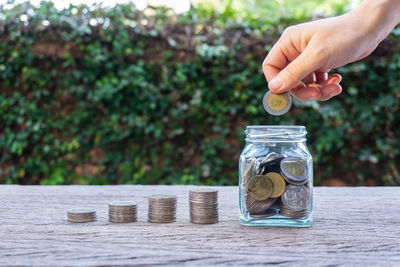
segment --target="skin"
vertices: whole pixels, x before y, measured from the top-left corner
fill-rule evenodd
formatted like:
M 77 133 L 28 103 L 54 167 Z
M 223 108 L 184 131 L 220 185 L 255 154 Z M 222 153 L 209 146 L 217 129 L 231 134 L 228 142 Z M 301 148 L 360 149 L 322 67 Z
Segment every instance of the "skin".
M 280 94 L 288 91 L 296 98 L 302 101 L 314 99 L 324 101 L 342 93 L 341 76 L 337 74 L 327 75 L 330 70 L 367 57 L 390 32 L 400 20 L 400 0 L 365 0 L 360 6 L 346 14 L 339 16 L 305 23 L 288 27 L 266 57 L 262 66 L 270 90 L 274 93 Z

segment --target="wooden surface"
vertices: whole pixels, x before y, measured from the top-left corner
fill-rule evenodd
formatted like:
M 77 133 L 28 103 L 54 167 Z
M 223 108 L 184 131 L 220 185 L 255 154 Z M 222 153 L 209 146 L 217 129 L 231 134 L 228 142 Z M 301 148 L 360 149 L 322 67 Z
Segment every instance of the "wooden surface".
M 187 265 L 257 265 L 272 264 L 282 266 L 335 266 L 339 265 L 354 266 L 400 266 L 400 187 L 353 188 L 314 188 L 314 222 L 311 228 L 265 228 L 241 226 L 238 221 L 238 196 L 237 187 L 217 187 L 219 191 L 220 223 L 213 225 L 190 225 L 188 213 L 188 191 L 195 186 L 14 186 L 1 185 L 0 190 L 0 265 L 35 265 L 39 266 L 74 265 L 153 265 L 158 264 L 166 266 Z M 177 222 L 170 224 L 152 224 L 147 222 L 147 196 L 155 193 L 177 194 L 178 198 Z M 113 200 L 133 200 L 138 202 L 138 222 L 130 224 L 112 224 L 107 221 L 107 203 Z M 98 222 L 82 224 L 74 224 L 66 222 L 66 209 L 81 206 L 97 208 Z

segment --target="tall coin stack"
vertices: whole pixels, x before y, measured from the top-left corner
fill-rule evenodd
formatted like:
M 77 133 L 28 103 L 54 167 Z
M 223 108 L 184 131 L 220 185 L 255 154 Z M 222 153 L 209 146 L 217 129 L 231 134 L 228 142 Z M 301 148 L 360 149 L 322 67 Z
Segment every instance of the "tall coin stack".
M 153 195 L 149 197 L 148 218 L 148 222 L 159 223 L 168 223 L 176 221 L 176 215 L 177 197 L 174 195 Z
M 96 210 L 89 208 L 79 208 L 77 209 L 71 209 L 67 211 L 67 218 L 69 222 L 77 223 L 81 223 L 90 222 L 96 221 Z
M 115 202 L 111 202 L 108 204 L 109 210 L 109 220 L 110 222 L 119 223 L 125 223 L 136 222 L 137 218 L 137 206 L 136 202 L 126 201 L 113 201 Z
M 212 224 L 218 222 L 218 191 L 213 189 L 194 189 L 189 192 L 190 216 L 190 220 L 192 223 L 203 224 Z

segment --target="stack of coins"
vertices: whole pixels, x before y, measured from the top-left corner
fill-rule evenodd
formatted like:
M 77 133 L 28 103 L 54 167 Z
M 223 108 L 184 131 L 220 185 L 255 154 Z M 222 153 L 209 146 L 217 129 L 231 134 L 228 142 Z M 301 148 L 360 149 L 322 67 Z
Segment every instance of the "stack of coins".
M 176 213 L 177 197 L 174 195 L 153 195 L 149 197 L 148 218 L 148 222 L 159 223 L 170 223 L 176 221 Z
M 218 191 L 213 189 L 192 189 L 189 193 L 190 215 L 190 222 L 198 224 L 212 224 L 218 222 Z
M 96 221 L 96 210 L 89 208 L 79 208 L 77 209 L 71 209 L 67 211 L 67 220 L 70 222 L 76 223 L 80 223 L 91 222 Z
M 108 204 L 109 210 L 109 220 L 110 222 L 119 223 L 125 223 L 136 222 L 137 218 L 137 206 L 136 202 L 124 201 L 113 201 L 115 202 L 111 202 Z
M 267 209 L 266 211 L 257 213 L 251 213 L 251 215 L 253 218 L 260 219 L 270 217 L 276 215 L 276 210 L 274 209 Z
M 252 218 L 264 218 L 276 215 L 275 207 L 279 209 L 279 214 L 283 216 L 294 218 L 301 218 L 307 216 L 311 193 L 308 185 L 309 177 L 307 162 L 303 158 L 295 157 L 289 157 L 273 152 L 264 157 L 254 160 L 254 158 L 250 160 L 243 177 L 242 181 L 246 191 L 245 200 L 247 211 Z
M 307 209 L 306 209 L 299 211 L 296 212 L 286 208 L 284 206 L 280 208 L 279 213 L 280 215 L 293 218 L 300 218 L 305 217 L 308 213 Z

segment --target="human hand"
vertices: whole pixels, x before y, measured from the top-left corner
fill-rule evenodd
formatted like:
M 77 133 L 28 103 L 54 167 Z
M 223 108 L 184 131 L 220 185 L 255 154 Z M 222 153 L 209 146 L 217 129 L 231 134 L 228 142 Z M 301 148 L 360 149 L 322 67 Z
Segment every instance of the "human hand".
M 369 55 L 390 31 L 392 26 L 381 19 L 385 12 L 378 10 L 374 13 L 371 6 L 366 4 L 344 15 L 301 24 L 287 28 L 264 60 L 263 65 L 263 71 L 268 82 L 269 89 L 274 93 L 283 93 L 289 91 L 293 96 L 302 101 L 314 99 L 325 101 L 341 93 L 342 89 L 340 84 L 341 76 L 337 74 L 327 75 L 330 70 L 361 59 Z

